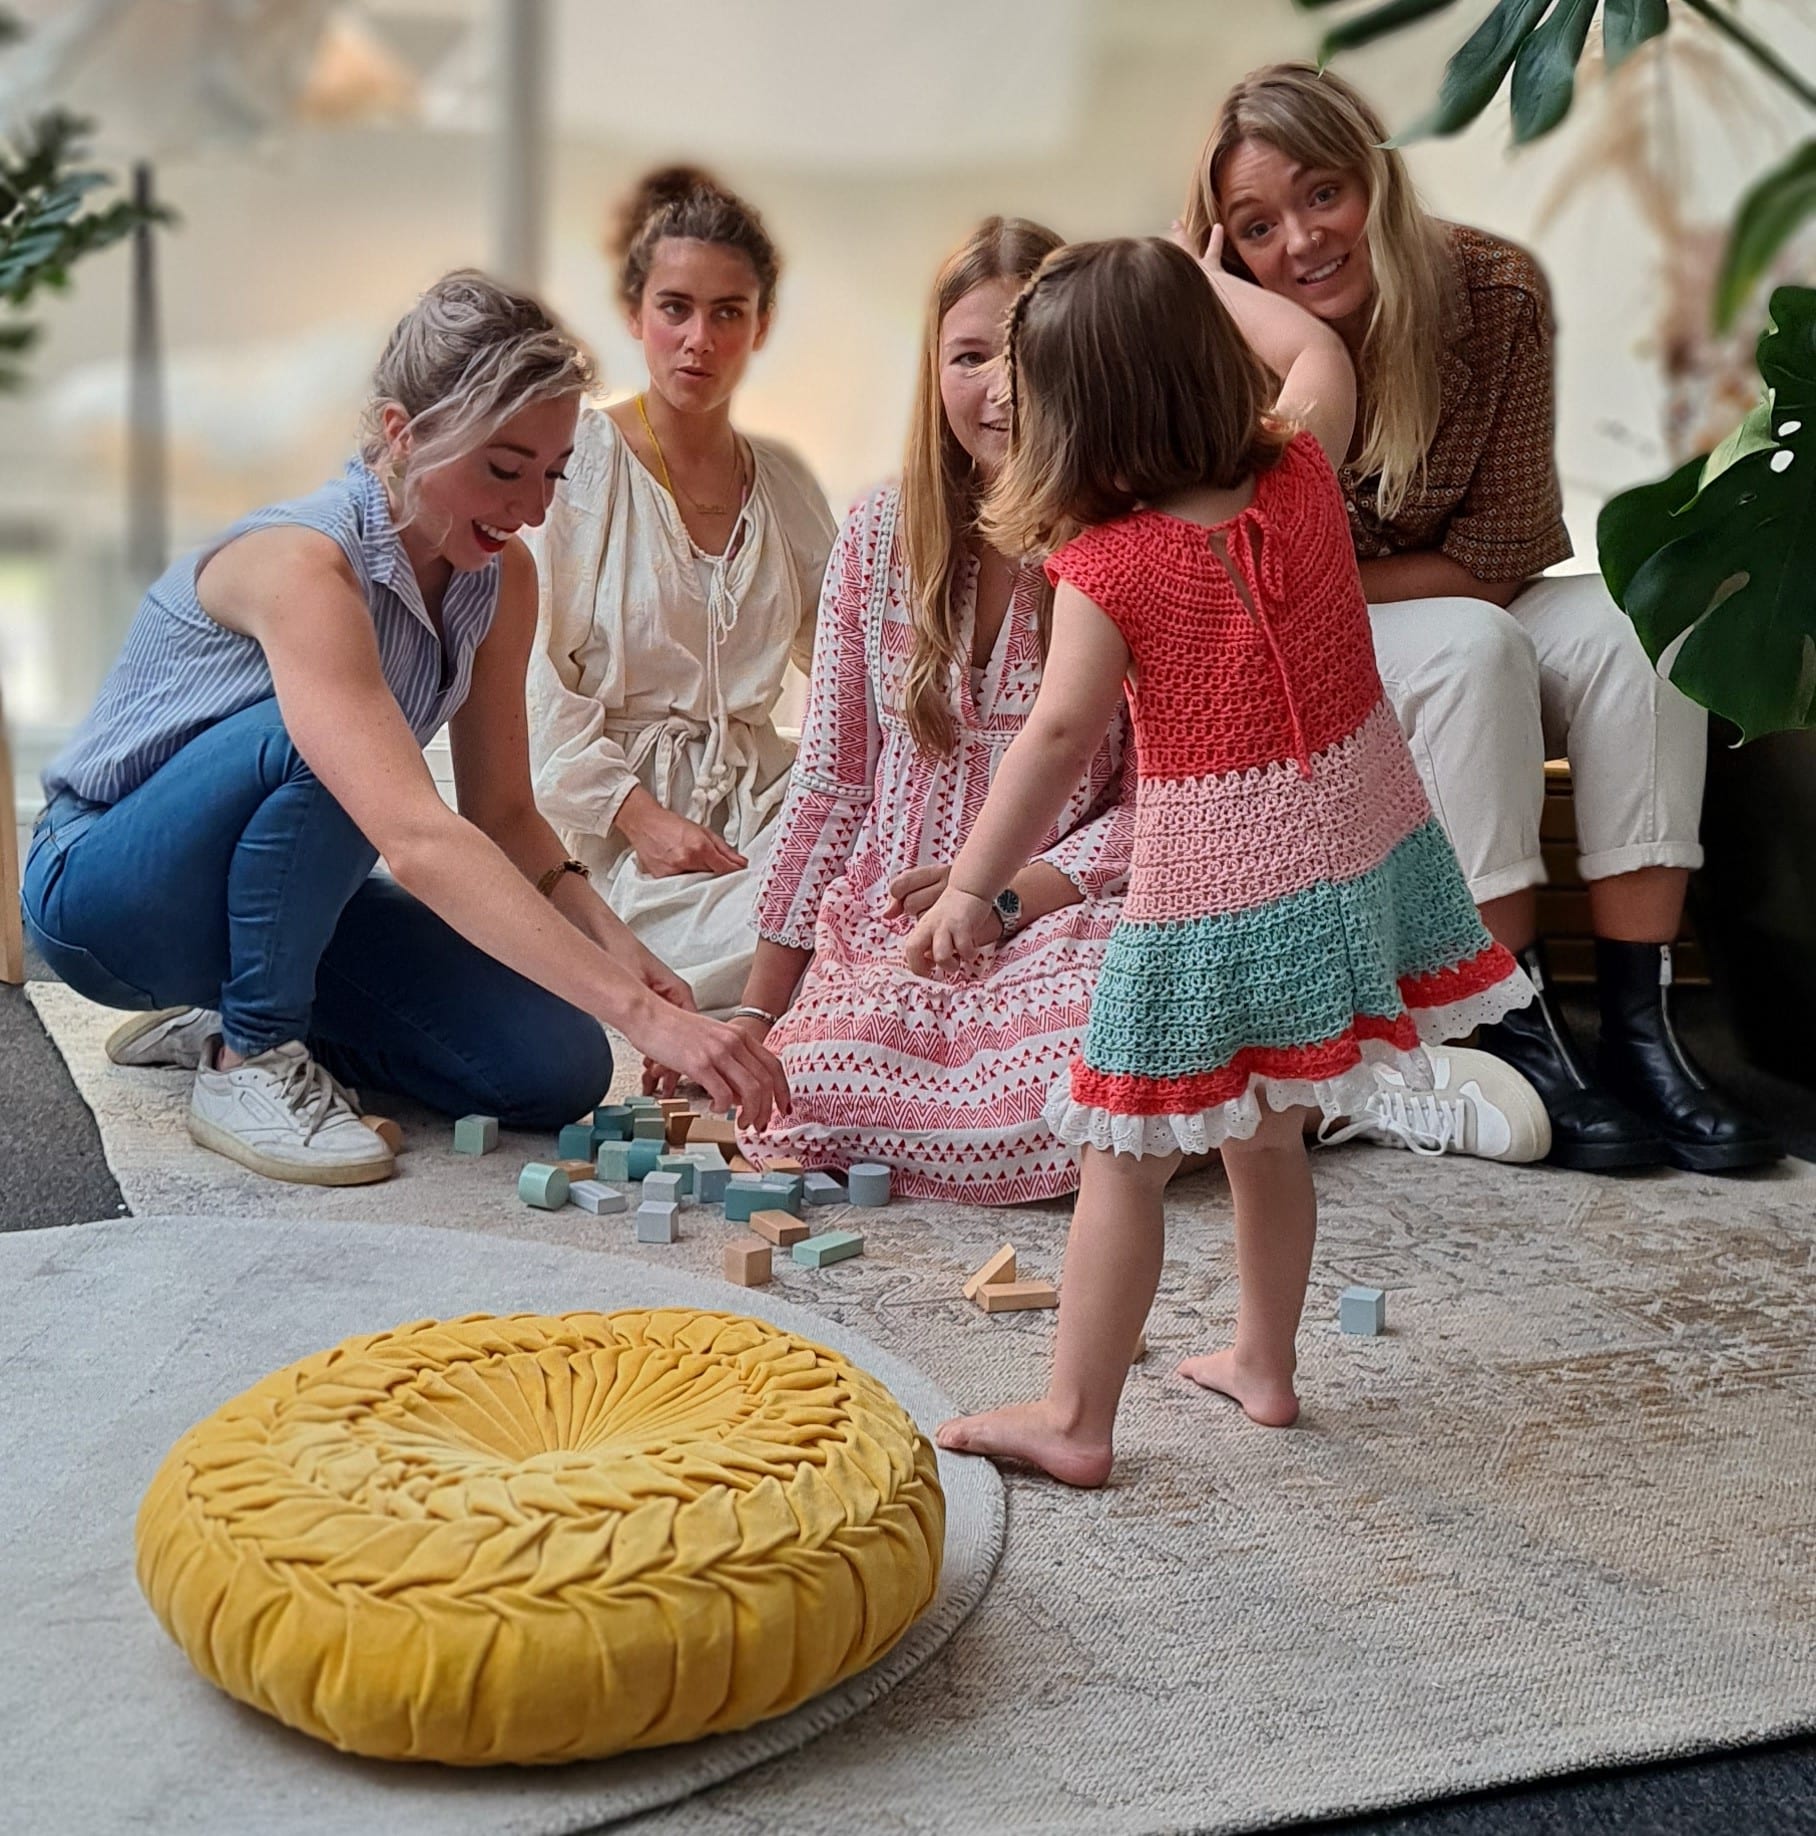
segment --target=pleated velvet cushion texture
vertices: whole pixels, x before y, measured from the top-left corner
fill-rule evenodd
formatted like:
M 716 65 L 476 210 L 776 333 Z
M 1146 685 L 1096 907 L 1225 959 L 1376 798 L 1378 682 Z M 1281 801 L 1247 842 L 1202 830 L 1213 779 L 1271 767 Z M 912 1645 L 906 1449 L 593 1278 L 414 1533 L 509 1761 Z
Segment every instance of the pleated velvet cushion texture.
M 881 1656 L 935 1597 L 945 1510 L 932 1448 L 880 1382 L 825 1348 L 738 1315 L 670 1309 L 429 1321 L 346 1342 L 265 1377 L 177 1442 L 144 1497 L 138 1519 L 138 1581 L 160 1620 L 203 1675 L 233 1696 L 342 1749 L 376 1757 L 466 1764 L 563 1762 L 727 1732 L 788 1711 Z

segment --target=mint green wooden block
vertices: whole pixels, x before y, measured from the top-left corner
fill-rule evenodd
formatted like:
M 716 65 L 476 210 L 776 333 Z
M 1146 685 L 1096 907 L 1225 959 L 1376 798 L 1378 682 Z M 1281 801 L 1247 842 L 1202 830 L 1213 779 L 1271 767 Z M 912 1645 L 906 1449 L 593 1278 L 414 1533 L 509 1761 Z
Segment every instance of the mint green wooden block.
M 692 1160 L 681 1154 L 664 1154 L 658 1159 L 656 1171 L 676 1174 L 679 1179 L 678 1192 L 685 1197 L 691 1197 L 694 1193 L 698 1168 Z
M 558 1133 L 557 1154 L 559 1159 L 579 1159 L 592 1157 L 594 1151 L 593 1130 L 591 1122 L 565 1124 Z
M 856 1232 L 837 1230 L 807 1238 L 793 1246 L 792 1254 L 797 1263 L 816 1268 L 863 1254 L 864 1236 Z
M 518 1195 L 527 1205 L 546 1210 L 559 1210 L 567 1204 L 570 1187 L 568 1176 L 559 1167 L 543 1163 L 530 1162 L 521 1170 L 518 1185 Z
M 593 1130 L 598 1141 L 613 1140 L 627 1140 L 630 1136 L 632 1121 L 632 1112 L 628 1105 L 619 1104 L 596 1107 L 593 1114 Z
M 667 1119 L 660 1110 L 642 1110 L 633 1117 L 632 1139 L 652 1139 L 667 1144 Z
M 646 1137 L 634 1139 L 629 1143 L 628 1180 L 641 1181 L 654 1172 L 663 1153 L 663 1145 L 655 1140 Z
M 778 1194 L 764 1186 L 760 1180 L 747 1176 L 734 1176 L 724 1192 L 725 1217 L 732 1222 L 748 1222 L 757 1211 L 782 1208 L 778 1205 Z
M 608 1185 L 619 1186 L 630 1182 L 630 1159 L 633 1144 L 626 1140 L 607 1140 L 600 1143 L 596 1154 L 595 1167 L 597 1178 Z
M 802 1215 L 804 1186 L 803 1177 L 796 1175 L 771 1174 L 760 1176 L 763 1190 L 767 1197 L 770 1208 L 783 1210 L 798 1218 Z
M 474 1114 L 460 1118 L 455 1123 L 453 1144 L 455 1153 L 470 1155 L 483 1155 L 495 1150 L 498 1144 L 498 1123 L 496 1117 Z

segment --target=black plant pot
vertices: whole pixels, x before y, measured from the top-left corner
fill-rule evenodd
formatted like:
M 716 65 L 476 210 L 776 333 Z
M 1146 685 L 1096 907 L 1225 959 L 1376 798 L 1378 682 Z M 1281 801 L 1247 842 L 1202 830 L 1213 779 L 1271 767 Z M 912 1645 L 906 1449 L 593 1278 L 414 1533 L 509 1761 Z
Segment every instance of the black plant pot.
M 1816 1089 L 1816 730 L 1773 734 L 1736 747 L 1737 731 L 1725 722 L 1712 719 L 1702 831 L 1706 860 L 1691 889 L 1694 915 L 1723 1007 L 1746 1055 L 1761 1068 Z

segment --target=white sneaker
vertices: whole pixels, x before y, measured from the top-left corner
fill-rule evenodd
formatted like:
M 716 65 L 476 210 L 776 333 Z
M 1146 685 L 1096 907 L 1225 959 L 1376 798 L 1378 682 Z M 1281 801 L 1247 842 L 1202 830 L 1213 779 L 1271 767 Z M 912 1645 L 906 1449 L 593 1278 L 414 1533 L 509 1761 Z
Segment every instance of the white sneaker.
M 177 1066 L 194 1069 L 202 1063 L 207 1040 L 220 1031 L 219 1015 L 201 1007 L 181 1007 L 136 1014 L 112 1031 L 105 1044 L 106 1057 L 114 1064 L 127 1067 Z
M 272 1179 L 337 1187 L 376 1182 L 395 1172 L 394 1156 L 379 1136 L 359 1120 L 357 1100 L 312 1058 L 301 1042 L 289 1040 L 231 1069 L 217 1069 L 217 1042 L 212 1042 L 196 1077 L 187 1123 L 192 1139 Z
M 1459 1046 L 1426 1050 L 1435 1085 L 1429 1091 L 1409 1087 L 1400 1072 L 1382 1066 L 1365 1115 L 1333 1130 L 1321 1126 L 1318 1139 L 1329 1146 L 1356 1138 L 1427 1155 L 1458 1153 L 1514 1164 L 1542 1160 L 1551 1149 L 1550 1119 L 1536 1090 L 1518 1070 L 1491 1054 Z

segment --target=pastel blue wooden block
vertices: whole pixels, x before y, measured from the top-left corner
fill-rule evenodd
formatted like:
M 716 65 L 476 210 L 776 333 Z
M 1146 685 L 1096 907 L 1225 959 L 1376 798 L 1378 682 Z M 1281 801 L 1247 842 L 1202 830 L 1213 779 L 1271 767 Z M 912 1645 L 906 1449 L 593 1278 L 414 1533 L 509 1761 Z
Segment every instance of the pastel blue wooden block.
M 1362 1336 L 1377 1336 L 1385 1330 L 1385 1291 L 1363 1286 L 1351 1286 L 1343 1291 L 1339 1298 L 1339 1324 L 1342 1333 Z
M 599 1145 L 595 1162 L 596 1177 L 605 1183 L 622 1185 L 631 1181 L 630 1162 L 633 1143 L 621 1140 L 606 1140 Z
M 816 1268 L 824 1267 L 831 1263 L 861 1255 L 865 1242 L 860 1232 L 835 1230 L 807 1238 L 793 1246 L 792 1254 L 797 1263 Z
M 746 1222 L 758 1211 L 781 1208 L 777 1203 L 781 1195 L 767 1188 L 761 1180 L 747 1176 L 734 1176 L 727 1186 L 723 1199 L 727 1221 Z
M 642 1181 L 642 1198 L 644 1203 L 665 1203 L 679 1207 L 686 1196 L 678 1174 L 653 1169 Z
M 685 1156 L 671 1153 L 660 1156 L 656 1170 L 660 1173 L 669 1173 L 678 1177 L 680 1194 L 684 1197 L 692 1197 L 696 1188 L 697 1169 L 694 1162 Z
M 815 1171 L 805 1174 L 803 1194 L 804 1203 L 809 1207 L 815 1207 L 840 1204 L 845 1201 L 845 1189 L 837 1179 L 825 1172 Z
M 632 1112 L 628 1105 L 617 1104 L 598 1107 L 593 1112 L 593 1129 L 598 1140 L 627 1140 L 630 1136 L 632 1121 Z
M 557 1147 L 558 1158 L 565 1159 L 591 1158 L 595 1151 L 592 1123 L 573 1123 L 563 1126 L 559 1133 Z
M 559 1210 L 567 1203 L 570 1187 L 569 1176 L 558 1167 L 545 1163 L 530 1162 L 521 1170 L 518 1185 L 518 1195 L 527 1205 L 546 1210 Z
M 696 1196 L 702 1204 L 723 1204 L 732 1176 L 730 1168 L 722 1164 L 718 1167 L 700 1166 L 696 1173 Z
M 678 1237 L 677 1210 L 674 1204 L 646 1201 L 639 1205 L 635 1217 L 635 1237 L 639 1243 L 674 1243 Z
M 629 1144 L 628 1179 L 639 1182 L 655 1172 L 663 1151 L 663 1145 L 652 1138 L 632 1139 Z
M 889 1205 L 891 1193 L 890 1168 L 876 1163 L 856 1163 L 847 1170 L 847 1184 L 849 1201 L 854 1207 L 879 1208 Z
M 729 1163 L 717 1143 L 694 1143 L 690 1141 L 682 1151 L 683 1156 L 699 1167 L 729 1169 Z
M 482 1155 L 495 1150 L 498 1144 L 498 1123 L 496 1117 L 473 1114 L 459 1119 L 455 1122 L 453 1144 L 455 1153 L 471 1155 Z
M 632 1139 L 649 1139 L 667 1143 L 667 1121 L 662 1112 L 657 1110 L 639 1110 L 633 1118 Z
M 624 1106 L 632 1112 L 660 1109 L 660 1101 L 654 1094 L 639 1092 L 628 1097 Z
M 622 1192 L 596 1180 L 582 1180 L 570 1184 L 569 1202 L 593 1216 L 621 1213 L 628 1209 L 628 1199 Z

